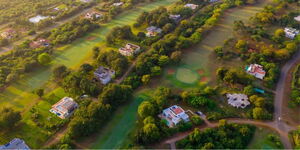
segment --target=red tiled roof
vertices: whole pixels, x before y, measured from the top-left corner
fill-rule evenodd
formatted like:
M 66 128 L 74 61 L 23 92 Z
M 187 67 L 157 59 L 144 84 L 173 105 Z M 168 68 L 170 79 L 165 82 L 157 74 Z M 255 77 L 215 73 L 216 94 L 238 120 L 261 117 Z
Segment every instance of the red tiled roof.
M 177 115 L 181 113 L 185 111 L 181 108 L 179 107 L 176 108 L 171 110 Z

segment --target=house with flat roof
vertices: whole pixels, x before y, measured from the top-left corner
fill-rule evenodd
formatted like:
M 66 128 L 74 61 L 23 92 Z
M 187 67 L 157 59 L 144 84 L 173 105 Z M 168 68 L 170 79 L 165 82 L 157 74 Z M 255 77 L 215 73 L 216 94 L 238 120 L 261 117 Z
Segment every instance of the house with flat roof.
M 174 105 L 170 107 L 163 110 L 161 117 L 167 121 L 167 125 L 170 127 L 174 127 L 175 126 L 181 121 L 187 122 L 189 121 L 189 117 L 186 113 L 180 106 Z
M 86 13 L 84 17 L 84 18 L 88 19 L 92 19 L 90 20 L 94 19 L 98 19 L 104 16 L 103 15 L 103 14 L 100 13 L 95 11 L 91 11 L 91 12 Z
M 2 38 L 9 39 L 11 39 L 17 34 L 16 31 L 10 28 L 5 30 L 0 34 Z
M 155 36 L 161 33 L 162 31 L 162 29 L 154 26 L 151 26 L 145 29 L 147 30 L 146 36 L 149 37 Z
M 84 3 L 88 3 L 92 1 L 93 0 L 79 0 Z
M 248 99 L 247 95 L 243 94 L 226 94 L 226 96 L 228 99 L 228 104 L 234 107 L 239 108 L 243 108 L 247 107 L 250 103 L 248 100 Z
M 263 79 L 266 74 L 265 70 L 263 70 L 263 66 L 256 64 L 252 64 L 246 67 L 246 72 L 251 75 L 255 76 L 256 78 Z
M 220 0 L 209 0 L 210 3 L 217 2 Z
M 184 7 L 189 8 L 193 10 L 197 9 L 198 5 L 194 4 L 192 4 L 188 3 L 190 4 L 185 4 Z
M 22 140 L 18 138 L 14 138 L 13 140 L 8 143 L 4 145 L 0 145 L 0 150 L 10 149 L 25 150 L 30 150 L 30 148 L 26 145 L 25 141 Z
M 113 6 L 117 6 L 115 7 L 121 6 L 125 3 L 123 2 L 116 2 L 118 3 L 113 3 Z
M 31 48 L 38 48 L 43 47 L 41 46 L 48 47 L 50 45 L 50 41 L 46 39 L 42 38 L 38 38 L 37 40 L 31 42 L 29 45 Z
M 29 21 L 33 23 L 37 23 L 45 19 L 49 18 L 49 16 L 47 16 L 37 15 L 37 16 L 29 18 Z
M 115 71 L 113 70 L 108 69 L 110 68 L 106 68 L 102 66 L 99 67 L 99 68 L 95 70 L 94 75 L 95 79 L 99 81 L 103 84 L 105 85 L 109 83 L 114 75 L 115 75 Z
M 51 113 L 53 113 L 62 119 L 65 119 L 71 116 L 76 109 L 78 108 L 78 104 L 73 100 L 74 99 L 69 97 L 65 97 L 63 98 L 55 104 L 54 104 L 50 110 Z
M 300 22 L 300 15 L 296 17 L 293 18 L 297 21 Z
M 286 37 L 292 39 L 294 39 L 300 32 L 299 30 L 292 28 L 287 27 L 284 29 L 285 35 Z
M 179 15 L 171 15 L 168 17 L 176 22 L 179 22 L 181 19 L 181 15 L 177 14 Z
M 125 56 L 131 56 L 138 53 L 139 51 L 140 53 L 140 46 L 129 43 L 124 46 L 126 47 L 121 47 L 119 50 L 120 53 Z

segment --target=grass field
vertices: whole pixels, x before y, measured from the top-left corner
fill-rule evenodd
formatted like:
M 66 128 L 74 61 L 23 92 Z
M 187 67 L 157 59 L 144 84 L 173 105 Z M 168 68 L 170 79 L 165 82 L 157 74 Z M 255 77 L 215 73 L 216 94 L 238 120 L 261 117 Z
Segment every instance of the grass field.
M 102 129 L 103 132 L 98 134 L 100 135 L 92 146 L 91 148 L 96 149 L 110 149 L 119 148 L 126 138 L 123 137 L 125 137 L 129 134 L 132 129 L 134 128 L 135 122 L 137 119 L 137 109 L 140 103 L 148 97 L 147 95 L 142 94 L 138 94 L 138 95 L 130 104 L 123 107 L 116 112 L 112 117 L 113 119 L 108 123 L 104 129 Z
M 281 146 L 277 146 L 274 142 L 269 140 L 268 137 L 268 135 L 272 134 L 278 136 L 278 134 L 272 130 L 271 129 L 258 127 L 256 130 L 255 134 L 252 140 L 248 146 L 247 148 L 250 149 L 281 149 L 283 148 L 281 144 Z
M 9 86 L 4 92 L 0 93 L 0 107 L 10 106 L 18 110 L 22 111 L 25 116 L 29 113 L 28 111 L 33 105 L 37 105 L 42 108 L 47 108 L 46 114 L 50 114 L 48 111 L 51 105 L 46 103 L 40 103 L 38 97 L 32 92 L 38 88 L 44 88 L 48 91 L 51 90 L 46 88 L 49 86 L 49 82 L 51 78 L 51 68 L 56 65 L 63 64 L 71 68 L 76 68 L 86 61 L 90 61 L 92 53 L 92 48 L 105 40 L 105 35 L 114 27 L 124 25 L 129 25 L 133 24 L 141 12 L 145 11 L 149 11 L 156 8 L 160 6 L 165 6 L 169 5 L 176 0 L 163 0 L 144 5 L 139 6 L 133 10 L 123 13 L 105 25 L 101 25 L 100 29 L 95 30 L 93 33 L 88 33 L 85 37 L 81 38 L 70 44 L 60 48 L 54 52 L 54 59 L 52 65 L 36 71 L 26 75 L 21 79 Z M 20 137 L 24 139 L 28 144 L 32 148 L 38 148 L 52 133 L 47 132 L 41 128 L 39 129 L 35 129 L 37 128 L 28 117 L 24 117 L 23 122 L 22 120 L 23 125 L 22 129 L 18 129 L 18 133 L 11 132 L 9 136 L 0 133 L 0 144 L 4 144 L 6 142 L 10 140 L 14 137 Z M 54 89 L 54 91 L 59 91 L 62 89 Z M 38 136 L 32 136 L 33 134 Z

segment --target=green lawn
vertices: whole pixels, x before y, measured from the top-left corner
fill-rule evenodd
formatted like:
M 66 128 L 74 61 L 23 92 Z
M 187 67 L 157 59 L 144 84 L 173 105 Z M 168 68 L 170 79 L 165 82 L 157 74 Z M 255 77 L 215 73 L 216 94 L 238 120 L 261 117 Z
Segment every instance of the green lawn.
M 268 137 L 269 134 L 272 134 L 278 136 L 278 134 L 272 130 L 271 129 L 258 127 L 255 132 L 255 134 L 252 140 L 248 146 L 247 148 L 250 149 L 281 149 L 284 147 L 278 146 L 274 142 L 269 140 Z
M 147 95 L 143 94 L 138 94 L 135 99 L 131 102 L 130 101 L 130 105 L 126 105 L 120 108 L 115 114 L 110 117 L 114 118 L 106 125 L 106 127 L 101 130 L 102 132 L 98 134 L 100 135 L 92 146 L 93 149 L 110 149 L 119 148 L 126 139 L 125 137 L 127 137 L 131 130 L 134 128 L 135 122 L 137 119 L 137 109 L 140 103 L 148 97 Z

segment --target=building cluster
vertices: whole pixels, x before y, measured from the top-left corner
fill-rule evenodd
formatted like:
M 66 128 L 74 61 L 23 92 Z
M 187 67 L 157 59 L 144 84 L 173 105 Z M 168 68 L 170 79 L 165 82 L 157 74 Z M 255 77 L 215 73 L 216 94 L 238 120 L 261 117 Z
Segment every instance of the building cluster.
M 263 66 L 256 64 L 252 64 L 246 67 L 246 72 L 251 75 L 255 76 L 256 78 L 263 79 L 266 74 L 266 72 L 263 68 Z
M 186 113 L 180 106 L 174 105 L 170 107 L 163 110 L 161 117 L 161 118 L 166 120 L 169 127 L 173 127 L 177 125 L 178 123 L 182 121 L 187 122 L 189 121 L 189 117 Z
M 30 148 L 26 145 L 25 141 L 22 140 L 18 138 L 16 138 L 14 139 L 8 143 L 4 145 L 0 145 L 0 150 L 10 149 L 19 150 L 30 150 Z
M 300 32 L 299 30 L 292 28 L 287 27 L 284 29 L 285 35 L 286 37 L 292 39 L 294 39 Z
M 198 5 L 194 4 L 193 4 L 187 3 L 189 4 L 185 4 L 184 7 L 189 8 L 193 10 L 197 9 L 198 7 Z
M 140 52 L 140 46 L 129 43 L 124 46 L 126 47 L 121 47 L 119 50 L 120 53 L 125 56 L 131 56 Z
M 228 104 L 234 107 L 239 108 L 243 108 L 247 107 L 250 103 L 248 100 L 248 99 L 247 95 L 243 94 L 226 94 L 226 96 L 228 99 Z
M 152 37 L 157 35 L 161 33 L 162 31 L 162 29 L 154 26 L 151 26 L 145 29 L 147 30 L 146 36 L 148 37 Z
M 108 69 L 110 68 L 106 68 L 102 66 L 100 66 L 94 73 L 95 79 L 105 85 L 109 83 L 114 75 L 115 75 L 115 71 L 113 70 Z
M 29 45 L 31 48 L 38 48 L 43 47 L 41 46 L 48 47 L 50 45 L 50 41 L 46 39 L 42 38 L 38 38 L 37 40 L 31 42 Z
M 65 97 L 60 100 L 60 101 L 53 105 L 51 109 L 50 110 L 51 113 L 53 113 L 62 119 L 64 119 L 69 118 L 78 107 L 78 104 L 73 100 L 74 99 L 69 97 Z

